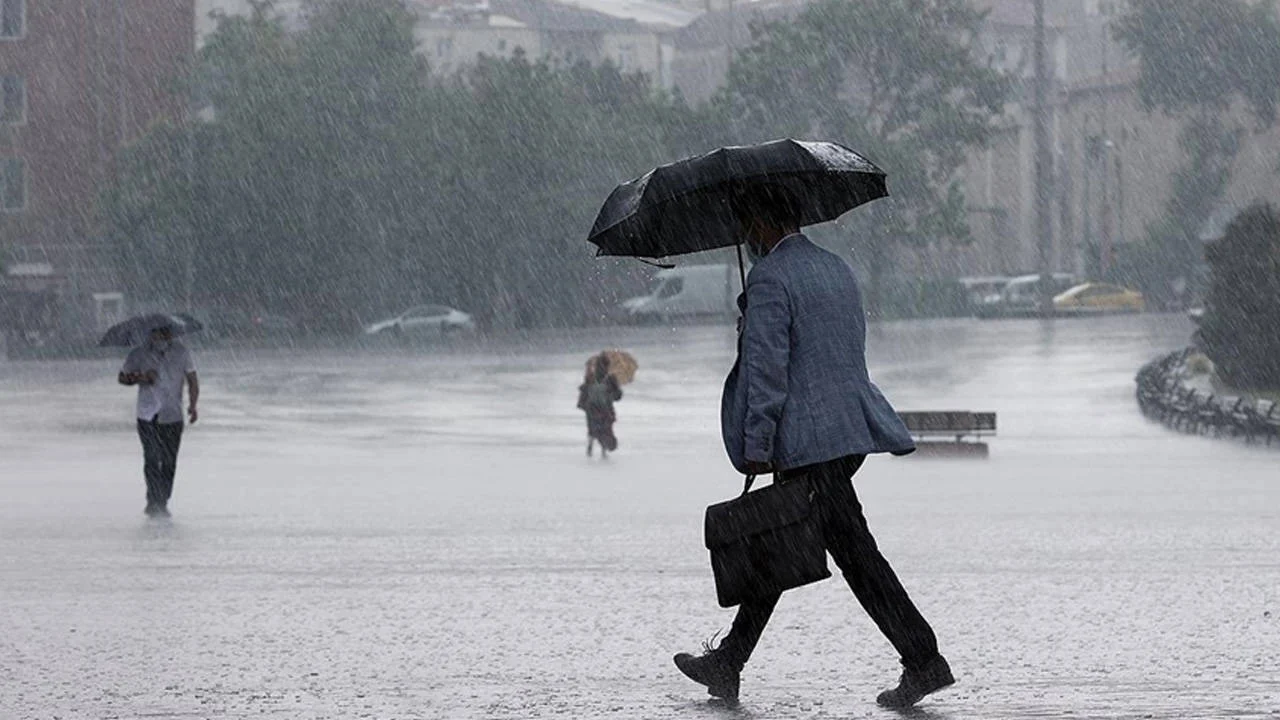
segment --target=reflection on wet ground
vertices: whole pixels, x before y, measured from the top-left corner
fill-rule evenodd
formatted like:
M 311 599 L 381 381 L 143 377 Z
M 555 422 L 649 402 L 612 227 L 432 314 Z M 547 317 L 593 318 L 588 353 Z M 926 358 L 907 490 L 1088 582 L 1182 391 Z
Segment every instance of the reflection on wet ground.
M 788 593 L 747 670 L 739 709 L 713 706 L 669 664 L 671 652 L 693 649 L 732 618 L 717 607 L 701 534 L 702 508 L 736 492 L 717 437 L 718 393 L 734 347 L 728 327 L 586 331 L 472 345 L 372 352 L 204 351 L 197 356 L 205 389 L 201 421 L 185 438 L 171 522 L 145 522 L 129 391 L 114 386 L 111 361 L 0 364 L 0 717 L 633 717 L 638 718 L 893 717 L 873 707 L 874 694 L 898 676 L 893 653 L 837 579 Z M 988 461 L 873 459 L 856 483 L 880 544 L 935 627 L 961 682 L 908 718 L 1276 717 L 1280 710 L 1280 451 L 1172 433 L 1141 418 L 1133 400 L 1132 374 L 1148 358 L 1183 345 L 1190 329 L 1178 318 L 1148 316 L 1041 324 L 1035 321 L 906 323 L 875 326 L 869 339 L 873 376 L 899 409 L 995 409 L 1001 426 Z M 634 351 L 642 369 L 619 407 L 622 450 L 607 463 L 585 459 L 575 391 L 587 353 L 614 344 Z

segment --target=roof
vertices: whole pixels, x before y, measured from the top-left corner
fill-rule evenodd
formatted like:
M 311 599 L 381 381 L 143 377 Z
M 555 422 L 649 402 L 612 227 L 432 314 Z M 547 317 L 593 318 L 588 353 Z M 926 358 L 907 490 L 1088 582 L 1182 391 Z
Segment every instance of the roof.
M 688 9 L 672 3 L 661 0 L 554 0 L 559 3 L 603 14 L 622 19 L 633 20 L 641 24 L 659 29 L 672 29 L 687 26 L 698 18 L 703 12 Z
M 612 16 L 595 10 L 573 6 L 551 0 L 492 0 L 489 4 L 493 13 L 507 16 L 533 28 L 569 32 L 573 31 L 586 32 L 630 31 L 638 30 L 638 23 L 634 20 Z
M 713 47 L 724 47 L 734 44 L 746 44 L 751 40 L 750 25 L 763 21 L 779 20 L 799 14 L 807 4 L 807 0 L 759 0 L 735 4 L 732 9 L 719 10 L 704 13 L 675 34 L 676 46 L 686 49 Z

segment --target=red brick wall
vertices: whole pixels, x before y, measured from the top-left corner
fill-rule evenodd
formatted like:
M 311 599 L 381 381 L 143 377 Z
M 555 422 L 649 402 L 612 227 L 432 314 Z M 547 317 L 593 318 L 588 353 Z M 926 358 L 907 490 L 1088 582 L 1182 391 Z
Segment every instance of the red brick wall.
M 27 209 L 18 213 L 0 213 L 0 245 L 80 245 L 95 236 L 94 207 L 99 192 L 110 179 L 111 159 L 119 147 L 134 140 L 159 118 L 181 118 L 183 102 L 173 94 L 173 83 L 191 60 L 194 41 L 194 0 L 27 0 L 25 38 L 0 41 L 0 75 L 18 74 L 26 78 L 26 124 L 17 127 L 0 125 L 0 157 L 22 157 L 27 161 Z

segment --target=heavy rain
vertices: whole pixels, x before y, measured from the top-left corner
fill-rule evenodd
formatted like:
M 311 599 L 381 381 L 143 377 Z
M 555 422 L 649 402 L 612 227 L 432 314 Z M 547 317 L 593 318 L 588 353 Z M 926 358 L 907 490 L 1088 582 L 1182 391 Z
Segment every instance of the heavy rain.
M 0 718 L 877 718 L 1280 718 L 1280 7 L 1252 0 L 194 0 L 0 1 Z

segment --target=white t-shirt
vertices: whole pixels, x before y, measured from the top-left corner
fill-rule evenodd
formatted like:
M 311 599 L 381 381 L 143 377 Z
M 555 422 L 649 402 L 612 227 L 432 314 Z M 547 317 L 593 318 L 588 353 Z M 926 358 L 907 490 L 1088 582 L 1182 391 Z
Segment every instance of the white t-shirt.
M 144 373 L 155 370 L 157 377 L 155 384 L 138 386 L 137 413 L 138 419 L 166 424 L 183 422 L 183 391 L 185 376 L 195 370 L 191 354 L 181 343 L 173 340 L 169 349 L 161 353 L 149 342 L 132 350 L 127 357 L 120 372 L 127 373 Z

